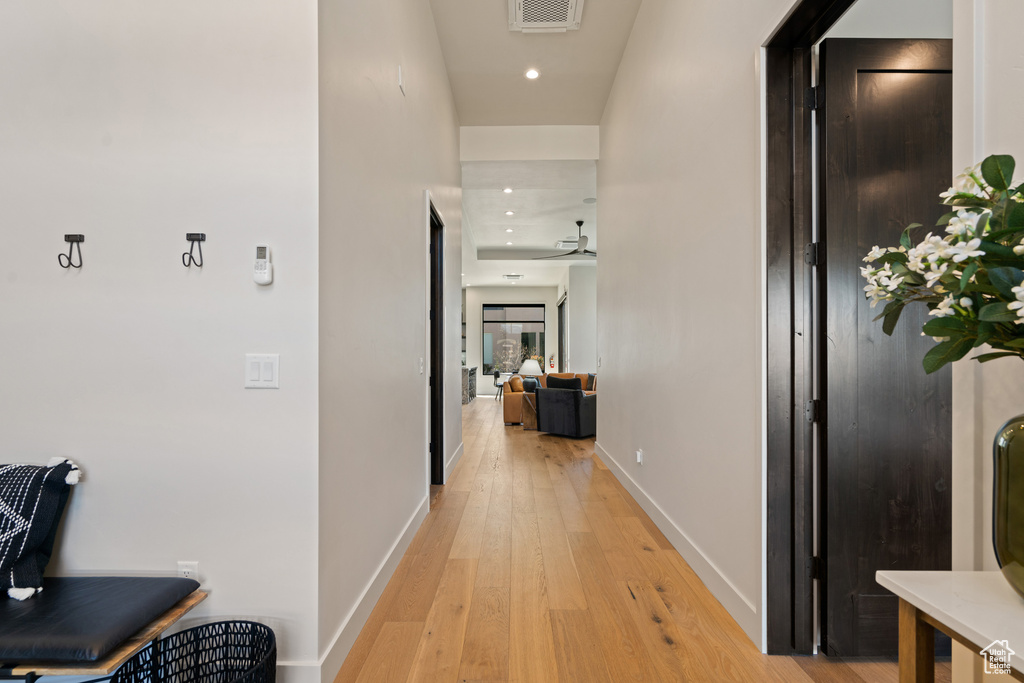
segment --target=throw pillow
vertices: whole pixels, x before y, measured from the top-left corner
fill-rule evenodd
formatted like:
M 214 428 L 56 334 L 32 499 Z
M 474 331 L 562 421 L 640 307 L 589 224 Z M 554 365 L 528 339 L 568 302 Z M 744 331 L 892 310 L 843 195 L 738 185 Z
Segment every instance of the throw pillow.
M 46 467 L 32 465 L 14 464 L 0 466 L 0 586 L 12 598 L 23 601 L 42 590 L 43 573 L 51 555 L 56 533 L 68 496 L 70 486 L 78 483 L 80 476 L 79 468 L 69 460 L 54 457 Z
M 523 379 L 518 375 L 513 375 L 508 381 L 510 388 L 512 392 L 523 392 Z
M 588 374 L 587 391 L 596 391 L 596 374 Z
M 569 389 L 582 390 L 581 381 L 579 377 L 565 378 L 561 378 L 553 376 L 549 376 L 547 382 L 547 388 L 552 389 Z

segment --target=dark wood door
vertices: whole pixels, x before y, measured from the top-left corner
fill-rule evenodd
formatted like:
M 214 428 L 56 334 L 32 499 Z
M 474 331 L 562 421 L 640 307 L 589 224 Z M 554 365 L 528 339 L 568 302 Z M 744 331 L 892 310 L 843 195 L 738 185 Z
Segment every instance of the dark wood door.
M 432 203 L 430 209 L 430 307 L 429 316 L 430 358 L 429 379 L 430 393 L 429 406 L 430 416 L 429 423 L 430 427 L 429 440 L 432 484 L 444 484 L 444 478 L 444 342 L 444 225 Z
M 819 62 L 825 109 L 818 113 L 820 137 L 820 238 L 824 243 L 823 313 L 820 390 L 825 400 L 821 477 L 822 528 L 820 538 L 824 570 L 822 597 L 822 643 L 827 654 L 845 656 L 897 654 L 897 598 L 874 582 L 876 570 L 944 570 L 951 566 L 951 375 L 949 367 L 926 376 L 920 361 L 935 342 L 919 333 L 928 311 L 907 309 L 893 337 L 886 336 L 863 295 L 862 258 L 874 245 L 895 246 L 905 225 L 917 222 L 931 227 L 945 211 L 937 196 L 951 184 L 952 46 L 949 40 L 895 40 L 833 39 L 822 43 Z

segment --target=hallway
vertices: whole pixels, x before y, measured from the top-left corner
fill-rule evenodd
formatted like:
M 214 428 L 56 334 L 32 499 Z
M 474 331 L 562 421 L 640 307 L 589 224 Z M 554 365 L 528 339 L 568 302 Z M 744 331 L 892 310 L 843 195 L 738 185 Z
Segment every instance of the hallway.
M 761 654 L 595 454 L 592 439 L 572 440 L 502 425 L 501 404 L 483 397 L 463 407 L 465 454 L 445 487 L 434 487 L 432 508 L 344 663 L 336 682 L 434 681 L 539 683 L 543 681 L 583 682 L 738 681 L 834 682 L 897 681 L 895 663 L 829 661 L 815 657 L 768 657 Z M 948 663 L 937 666 L 937 680 L 949 680 Z

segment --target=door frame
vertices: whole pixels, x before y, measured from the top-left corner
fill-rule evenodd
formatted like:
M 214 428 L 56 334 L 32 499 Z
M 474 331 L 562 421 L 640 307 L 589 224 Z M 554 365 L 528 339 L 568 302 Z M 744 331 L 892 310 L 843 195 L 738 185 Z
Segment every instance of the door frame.
M 424 364 L 426 402 L 425 419 L 426 430 L 425 437 L 427 456 L 427 484 L 444 484 L 445 474 L 445 425 L 444 410 L 445 388 L 445 307 L 444 303 L 445 285 L 444 239 L 445 233 L 445 224 L 432 199 L 429 191 L 425 191 L 426 215 L 426 281 L 425 334 L 426 338 Z M 438 278 L 436 289 L 432 290 L 433 276 L 433 261 L 438 260 Z M 437 235 L 438 253 L 433 255 L 432 249 Z M 431 311 L 435 310 L 435 304 L 438 310 L 435 314 L 436 322 L 431 319 Z
M 812 147 L 811 110 L 803 106 L 804 91 L 811 86 L 812 47 L 856 0 L 800 0 L 765 43 L 762 52 L 765 89 L 765 173 L 767 357 L 766 432 L 766 613 L 767 649 L 769 654 L 812 654 L 816 641 L 814 588 L 813 425 L 805 419 L 805 408 L 812 395 L 812 267 L 804 262 L 804 246 L 811 242 L 812 206 Z

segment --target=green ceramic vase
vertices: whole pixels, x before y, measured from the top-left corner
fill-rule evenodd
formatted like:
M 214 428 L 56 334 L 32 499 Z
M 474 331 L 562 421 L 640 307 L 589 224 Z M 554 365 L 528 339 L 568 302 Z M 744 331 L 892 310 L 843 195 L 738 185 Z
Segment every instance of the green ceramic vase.
M 993 514 L 993 540 L 996 557 L 1004 576 L 1017 593 L 1024 597 L 1024 414 L 1011 419 L 998 431 L 993 444 L 994 465 Z

